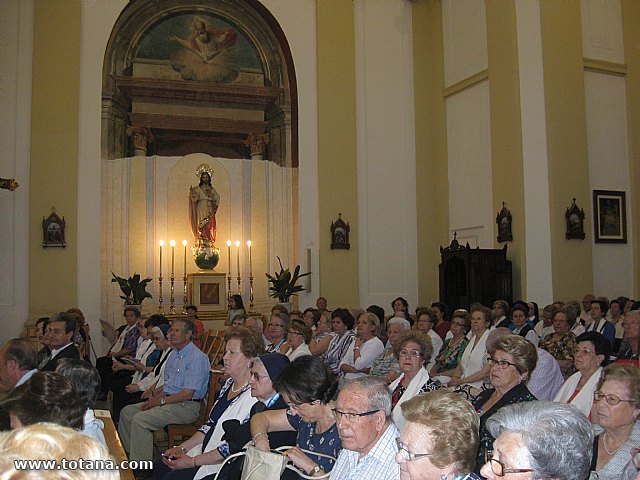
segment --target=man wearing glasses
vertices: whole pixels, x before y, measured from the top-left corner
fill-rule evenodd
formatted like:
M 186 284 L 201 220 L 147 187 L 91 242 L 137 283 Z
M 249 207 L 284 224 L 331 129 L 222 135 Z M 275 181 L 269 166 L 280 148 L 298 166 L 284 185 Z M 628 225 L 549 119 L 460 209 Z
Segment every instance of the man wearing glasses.
M 585 415 L 571 405 L 548 402 L 533 401 L 516 404 L 504 407 L 488 420 L 486 425 L 490 432 L 496 439 L 493 445 L 493 456 L 481 469 L 480 474 L 489 480 L 508 479 L 525 480 L 531 478 L 541 478 L 559 480 L 571 480 L 588 478 L 593 448 L 593 429 Z
M 348 382 L 339 393 L 333 412 L 343 448 L 332 471 L 331 480 L 368 479 L 379 479 L 392 480 L 400 478 L 399 466 L 395 461 L 395 456 L 398 450 L 396 442 L 399 432 L 390 420 L 391 410 L 391 396 L 386 384 L 383 380 L 373 377 L 360 377 Z

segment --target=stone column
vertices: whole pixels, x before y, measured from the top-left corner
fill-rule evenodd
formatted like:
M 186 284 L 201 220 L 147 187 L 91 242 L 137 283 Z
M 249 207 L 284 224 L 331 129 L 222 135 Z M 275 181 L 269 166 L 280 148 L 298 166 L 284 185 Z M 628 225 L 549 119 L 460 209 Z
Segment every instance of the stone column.
M 244 143 L 251 148 L 251 160 L 263 160 L 265 148 L 268 143 L 268 138 L 267 134 L 256 135 L 252 132 Z
M 129 127 L 127 131 L 128 135 L 132 137 L 134 149 L 134 156 L 139 157 L 137 156 L 146 157 L 147 155 L 147 145 L 154 140 L 154 136 L 149 128 L 145 126 L 141 127 Z

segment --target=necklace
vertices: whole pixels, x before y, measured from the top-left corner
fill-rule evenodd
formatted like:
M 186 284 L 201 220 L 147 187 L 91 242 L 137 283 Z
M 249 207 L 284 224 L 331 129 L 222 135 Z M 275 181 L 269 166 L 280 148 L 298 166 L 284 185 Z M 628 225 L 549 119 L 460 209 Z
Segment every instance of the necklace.
M 624 443 L 623 441 L 616 449 L 615 448 L 612 452 L 607 448 L 606 443 L 607 433 L 605 432 L 602 438 L 603 442 L 602 441 L 605 451 L 611 456 L 613 456 L 619 449 Z
M 250 382 L 246 381 L 241 387 L 237 389 L 235 389 L 233 384 L 232 384 L 230 389 L 232 393 L 237 393 L 244 389 L 248 384 Z

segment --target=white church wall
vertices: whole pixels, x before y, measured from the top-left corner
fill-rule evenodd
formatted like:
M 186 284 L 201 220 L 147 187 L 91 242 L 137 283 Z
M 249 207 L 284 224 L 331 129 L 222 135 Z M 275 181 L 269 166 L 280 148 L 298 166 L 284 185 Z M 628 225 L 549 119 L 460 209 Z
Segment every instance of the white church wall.
M 588 143 L 590 189 L 622 191 L 626 191 L 627 220 L 632 218 L 631 213 L 635 207 L 630 201 L 629 160 L 627 129 L 625 78 L 621 77 L 593 72 L 585 72 L 585 89 Z M 621 244 L 594 243 L 592 251 L 594 278 L 594 293 L 612 298 L 622 295 L 633 297 L 633 251 L 631 243 Z M 627 239 L 634 238 L 634 225 L 627 221 Z M 594 239 L 594 232 L 586 232 L 588 238 Z
M 29 295 L 29 265 L 28 261 L 29 235 L 29 160 L 30 156 L 32 59 L 34 4 L 32 0 L 3 2 L 0 14 L 0 108 L 0 176 L 4 178 L 15 178 L 20 185 L 16 191 L 0 190 L 0 276 L 0 319 L 4 327 L 0 330 L 0 344 L 4 344 L 8 339 L 19 336 L 22 332 L 29 313 L 28 301 Z M 31 241 L 42 242 L 40 237 Z
M 413 307 L 417 301 L 417 237 L 415 169 L 415 121 L 413 105 L 413 69 L 411 25 L 411 3 L 399 0 L 380 2 L 357 0 L 354 4 L 356 75 L 356 121 L 357 137 L 359 254 L 360 306 L 376 304 L 388 307 L 389 301 L 398 296 L 404 296 Z

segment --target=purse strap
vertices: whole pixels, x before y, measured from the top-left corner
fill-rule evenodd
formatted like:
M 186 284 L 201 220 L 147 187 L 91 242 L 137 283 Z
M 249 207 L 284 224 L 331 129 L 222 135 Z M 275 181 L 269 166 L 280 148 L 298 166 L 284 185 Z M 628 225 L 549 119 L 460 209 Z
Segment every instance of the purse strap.
M 332 472 L 326 472 L 321 476 L 310 476 L 305 473 L 300 469 L 293 465 L 287 464 L 286 468 L 291 470 L 297 473 L 301 477 L 305 479 L 319 479 L 328 478 Z M 306 454 L 322 457 L 332 460 L 335 462 L 336 458 L 330 455 L 304 449 L 297 447 Z M 282 446 L 277 448 L 273 450 L 281 453 L 295 447 L 291 446 Z

